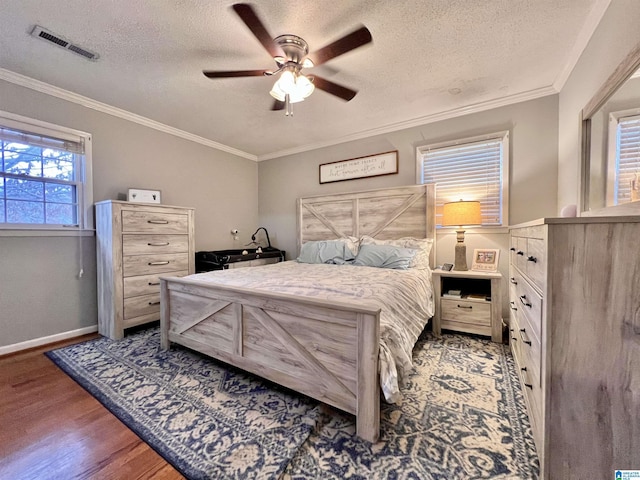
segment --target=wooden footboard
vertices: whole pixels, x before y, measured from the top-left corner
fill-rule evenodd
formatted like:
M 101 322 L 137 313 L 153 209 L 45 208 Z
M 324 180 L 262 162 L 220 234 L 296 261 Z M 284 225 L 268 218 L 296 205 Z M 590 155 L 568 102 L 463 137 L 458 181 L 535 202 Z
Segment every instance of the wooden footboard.
M 233 365 L 348 412 L 356 415 L 357 435 L 373 443 L 378 440 L 380 423 L 380 391 L 378 371 L 379 331 L 380 309 L 372 307 L 335 302 L 212 284 L 202 281 L 171 277 L 161 279 L 161 342 L 164 349 L 174 342 Z

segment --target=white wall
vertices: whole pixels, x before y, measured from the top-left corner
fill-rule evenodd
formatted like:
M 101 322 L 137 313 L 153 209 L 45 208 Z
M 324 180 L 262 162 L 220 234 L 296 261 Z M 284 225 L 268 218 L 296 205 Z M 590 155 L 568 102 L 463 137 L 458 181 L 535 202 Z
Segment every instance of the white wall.
M 640 42 L 640 3 L 636 0 L 613 0 L 559 95 L 558 168 L 558 213 L 564 205 L 578 204 L 580 196 L 580 144 L 580 112 L 630 51 Z
M 208 250 L 238 247 L 248 241 L 257 224 L 257 163 L 236 156 L 4 81 L 0 81 L 0 110 L 91 133 L 93 137 L 93 183 L 94 201 L 120 198 L 130 187 L 162 190 L 162 204 L 195 207 L 196 250 Z M 97 325 L 95 240 L 93 236 L 79 238 L 73 237 L 0 237 L 0 347 Z M 234 242 L 230 229 L 237 228 L 242 232 L 239 240 Z M 85 273 L 81 279 L 77 274 L 82 260 Z

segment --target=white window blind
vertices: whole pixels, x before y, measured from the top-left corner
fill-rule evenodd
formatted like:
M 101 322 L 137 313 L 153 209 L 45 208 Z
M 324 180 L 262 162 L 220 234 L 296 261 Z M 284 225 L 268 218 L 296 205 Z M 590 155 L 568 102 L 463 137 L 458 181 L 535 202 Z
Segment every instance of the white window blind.
M 640 199 L 635 197 L 639 194 L 640 186 L 640 147 L 640 115 L 634 115 L 634 116 L 618 119 L 617 135 L 614 196 L 616 204 L 620 204 Z M 636 189 L 632 194 L 632 185 L 636 185 Z
M 445 203 L 460 200 L 481 202 L 482 225 L 493 226 L 503 225 L 506 208 L 504 179 L 509 177 L 505 175 L 506 164 L 508 164 L 508 131 L 479 138 L 477 137 L 441 144 L 418 147 L 418 167 L 422 183 L 436 183 L 436 223 L 441 226 L 442 208 Z

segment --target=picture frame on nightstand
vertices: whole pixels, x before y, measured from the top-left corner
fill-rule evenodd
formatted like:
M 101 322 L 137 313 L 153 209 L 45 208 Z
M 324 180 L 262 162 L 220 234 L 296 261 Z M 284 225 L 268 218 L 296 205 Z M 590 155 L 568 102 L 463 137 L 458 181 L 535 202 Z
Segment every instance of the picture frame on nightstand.
M 498 271 L 498 265 L 500 250 L 498 249 L 474 249 L 473 259 L 471 271 L 494 272 Z

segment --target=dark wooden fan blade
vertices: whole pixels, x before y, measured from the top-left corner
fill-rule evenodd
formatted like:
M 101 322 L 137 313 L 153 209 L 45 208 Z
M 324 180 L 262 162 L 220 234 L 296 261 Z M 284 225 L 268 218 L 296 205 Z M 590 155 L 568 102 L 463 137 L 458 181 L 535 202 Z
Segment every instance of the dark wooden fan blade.
M 258 40 L 273 58 L 279 56 L 284 57 L 285 55 L 281 47 L 273 41 L 273 37 L 268 32 L 250 4 L 234 4 L 232 8 L 243 21 Z
M 204 75 L 209 78 L 221 78 L 238 77 L 257 76 L 261 76 L 265 75 L 266 70 L 247 70 L 243 71 L 203 71 Z
M 357 91 L 350 89 L 330 81 L 318 76 L 314 75 L 313 78 L 314 78 L 313 83 L 315 87 L 325 91 L 331 94 L 339 97 L 347 101 L 349 101 L 354 98 L 357 93 Z
M 273 111 L 283 110 L 285 107 L 285 102 L 277 100 L 274 100 L 274 102 L 271 108 L 272 112 Z
M 322 64 L 332 59 L 345 53 L 368 43 L 372 41 L 371 32 L 364 26 L 313 53 L 310 57 L 315 66 Z

